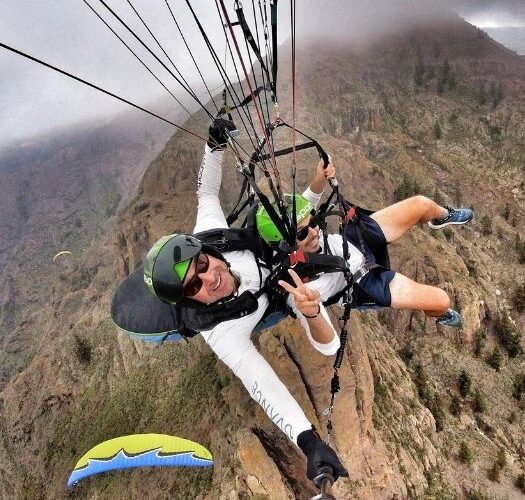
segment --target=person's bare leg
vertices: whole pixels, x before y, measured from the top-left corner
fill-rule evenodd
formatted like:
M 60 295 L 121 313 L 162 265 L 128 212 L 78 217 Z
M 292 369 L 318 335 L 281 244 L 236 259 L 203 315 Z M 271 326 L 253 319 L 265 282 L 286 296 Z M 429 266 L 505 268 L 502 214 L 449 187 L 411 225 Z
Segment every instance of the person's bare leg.
M 448 310 L 450 306 L 450 300 L 447 293 L 443 290 L 436 287 L 418 283 L 397 272 L 389 285 L 391 297 L 391 307 L 398 309 L 407 309 L 422 310 L 427 315 L 433 317 L 439 317 L 444 315 Z
M 421 195 L 417 195 L 389 206 L 378 211 L 371 215 L 371 218 L 375 220 L 381 228 L 388 243 L 395 241 L 407 232 L 413 226 L 418 223 L 427 222 L 434 219 L 438 219 L 446 215 L 446 210 L 430 199 Z

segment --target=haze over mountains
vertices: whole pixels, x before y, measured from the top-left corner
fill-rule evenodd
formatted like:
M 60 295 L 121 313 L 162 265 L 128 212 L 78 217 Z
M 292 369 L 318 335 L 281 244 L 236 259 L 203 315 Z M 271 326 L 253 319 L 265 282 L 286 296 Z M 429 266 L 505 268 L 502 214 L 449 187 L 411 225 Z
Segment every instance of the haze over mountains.
M 519 55 L 525 55 L 525 27 L 503 27 L 499 28 L 483 28 L 493 39 L 511 49 L 516 51 Z
M 317 138 L 334 157 L 343 191 L 352 201 L 375 210 L 411 194 L 424 193 L 445 203 L 473 205 L 477 217 L 469 227 L 441 232 L 418 227 L 392 248 L 393 267 L 417 280 L 445 287 L 464 316 L 465 326 L 459 333 L 437 327 L 420 313 L 388 311 L 352 314 L 350 346 L 341 371 L 343 390 L 334 410 L 335 444 L 352 477 L 338 482 L 334 492 L 337 498 L 484 498 L 522 498 L 515 482 L 524 469 L 525 433 L 522 338 L 525 320 L 519 297 L 525 278 L 525 102 L 525 60 L 458 18 L 411 28 L 365 45 L 329 42 L 298 46 L 298 126 Z M 305 461 L 200 339 L 154 349 L 121 336 L 109 319 L 109 303 L 117 283 L 141 262 L 146 250 L 160 235 L 193 227 L 196 177 L 203 148 L 201 140 L 129 117 L 100 130 L 82 131 L 5 156 L 0 171 L 2 248 L 1 312 L 0 498 L 202 498 L 308 498 L 316 491 L 305 479 Z M 86 481 L 73 494 L 65 491 L 66 476 L 82 453 L 104 439 L 134 432 L 160 432 L 192 438 L 212 450 L 216 463 L 213 471 L 124 472 Z M 291 319 L 258 337 L 258 346 L 323 433 L 326 422 L 322 413 L 328 402 L 332 362 L 311 351 Z M 231 206 L 239 183 L 233 163 L 227 165 L 224 178 L 224 205 Z M 75 245 L 75 261 L 51 268 L 50 257 L 65 245 Z M 279 84 L 283 116 L 290 116 L 291 84 L 285 71 Z M 312 156 L 300 156 L 298 184 L 303 185 L 311 175 Z M 468 391 L 458 382 L 464 370 L 470 382 Z M 280 67 L 290 67 L 285 55 Z M 497 460 L 502 449 L 506 463 Z

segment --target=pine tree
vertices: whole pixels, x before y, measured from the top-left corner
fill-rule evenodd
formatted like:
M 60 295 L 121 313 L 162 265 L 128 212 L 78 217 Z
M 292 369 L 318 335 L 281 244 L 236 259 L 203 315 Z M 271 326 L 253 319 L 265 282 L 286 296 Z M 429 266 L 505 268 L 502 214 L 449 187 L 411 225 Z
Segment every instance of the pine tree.
M 525 309 L 525 281 L 521 286 L 517 285 L 513 293 L 512 298 L 512 302 L 518 313 L 522 313 Z
M 450 405 L 449 408 L 450 413 L 458 418 L 461 414 L 461 402 L 458 396 L 454 395 L 453 395 L 451 399 Z
M 441 205 L 442 205 L 444 201 L 442 196 L 440 192 L 437 187 L 435 187 L 433 195 L 433 200 L 436 204 Z
M 521 373 L 516 375 L 515 378 L 513 385 L 513 397 L 517 399 L 518 400 L 520 400 L 523 394 L 525 394 L 525 373 Z
M 462 370 L 459 376 L 458 383 L 458 387 L 460 394 L 463 398 L 466 398 L 470 392 L 471 386 L 471 381 L 470 377 L 466 371 Z
M 504 449 L 502 448 L 500 448 L 497 455 L 496 464 L 500 469 L 502 469 L 507 465 L 506 454 Z
M 476 388 L 473 394 L 473 399 L 471 404 L 472 408 L 475 413 L 483 413 L 486 409 L 486 403 L 484 395 L 481 392 L 478 388 Z
M 441 397 L 436 392 L 430 400 L 427 406 L 431 412 L 434 418 L 436 426 L 436 431 L 439 432 L 443 430 L 446 417 L 445 412 L 443 408 L 443 403 Z
M 485 346 L 486 342 L 486 331 L 483 329 L 481 329 L 477 331 L 475 339 L 475 344 L 474 353 L 476 357 L 480 357 Z
M 474 455 L 465 441 L 461 441 L 458 456 L 461 462 L 467 464 L 467 465 L 471 465 L 474 460 Z
M 500 479 L 500 477 L 501 469 L 494 464 L 493 465 L 487 472 L 487 476 L 490 481 L 499 483 Z
M 525 494 L 525 473 L 522 473 L 518 475 L 515 482 L 515 486 L 522 491 L 523 494 Z
M 414 74 L 414 80 L 415 84 L 419 87 L 423 84 L 424 80 L 425 66 L 422 60 L 421 55 L 419 55 L 416 64 Z
M 503 85 L 501 81 L 498 81 L 494 82 L 494 80 L 491 84 L 490 91 L 490 95 L 493 109 L 495 109 L 503 98 L 504 96 L 504 89 Z
M 478 105 L 482 105 L 486 104 L 487 98 L 484 82 L 480 82 L 480 83 L 477 90 L 477 95 Z
M 511 213 L 509 204 L 507 203 L 505 206 L 505 207 L 502 214 L 503 218 L 507 221 L 509 220 L 510 216 Z
M 521 334 L 516 327 L 509 315 L 503 312 L 496 320 L 494 326 L 494 330 L 497 337 L 502 346 L 507 350 L 509 357 L 513 358 L 518 356 L 522 352 L 521 343 Z
M 521 242 L 518 251 L 518 262 L 521 264 L 525 264 L 525 241 L 523 242 Z
M 496 460 L 491 468 L 488 472 L 487 476 L 491 481 L 495 482 L 499 482 L 500 478 L 500 474 L 507 464 L 505 452 L 503 448 L 500 448 L 497 456 Z
M 442 138 L 442 130 L 439 121 L 436 121 L 434 125 L 433 131 L 434 133 L 434 138 L 438 140 Z
M 487 363 L 493 368 L 497 371 L 499 372 L 500 370 L 502 359 L 503 357 L 500 349 L 496 346 L 491 353 L 487 358 Z
M 482 234 L 487 235 L 485 236 L 492 234 L 492 220 L 490 216 L 486 214 L 481 218 Z

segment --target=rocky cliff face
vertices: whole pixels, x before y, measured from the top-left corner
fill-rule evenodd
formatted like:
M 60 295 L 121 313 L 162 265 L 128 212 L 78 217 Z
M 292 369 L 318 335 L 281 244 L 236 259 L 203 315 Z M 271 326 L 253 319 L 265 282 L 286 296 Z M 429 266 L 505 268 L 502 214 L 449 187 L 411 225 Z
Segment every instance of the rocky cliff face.
M 444 25 L 427 26 L 362 47 L 303 47 L 298 54 L 299 126 L 318 139 L 335 159 L 343 191 L 356 203 L 375 209 L 420 192 L 445 203 L 473 205 L 477 219 L 468 227 L 435 233 L 426 227 L 415 228 L 391 248 L 393 267 L 411 278 L 446 288 L 466 322 L 459 332 L 438 327 L 418 312 L 385 310 L 352 314 L 349 345 L 340 374 L 343 388 L 334 411 L 334 444 L 352 476 L 334 486 L 336 498 L 473 498 L 487 491 L 493 498 L 521 496 L 513 481 L 523 469 L 524 413 L 517 382 L 523 371 L 523 356 L 516 347 L 525 319 L 514 296 L 525 275 L 523 250 L 525 197 L 524 61 L 462 21 L 448 21 Z M 27 368 L 9 380 L 1 394 L 0 496 L 7 498 L 283 498 L 308 498 L 316 491 L 305 479 L 305 461 L 200 338 L 158 348 L 132 342 L 117 332 L 107 316 L 115 285 L 140 263 L 151 243 L 165 233 L 191 229 L 194 219 L 196 174 L 204 145 L 177 133 L 147 169 L 135 198 L 104 235 L 85 250 L 79 264 L 55 284 L 48 305 L 13 327 L 39 332 L 37 354 Z M 210 447 L 216 464 L 212 471 L 155 471 L 125 472 L 85 481 L 71 494 L 63 490 L 69 472 L 83 452 L 104 439 L 135 432 L 158 432 L 183 436 Z M 256 338 L 259 348 L 320 430 L 325 428 L 332 363 L 309 348 L 294 320 L 287 320 Z M 223 181 L 225 206 L 230 208 L 239 182 L 231 160 Z M 316 158 L 305 154 L 300 160 L 298 185 L 306 183 Z M 497 370 L 486 363 L 497 346 L 502 356 Z M 281 103 L 289 102 L 290 82 L 282 81 Z M 495 467 L 499 450 L 505 451 L 506 463 Z M 463 369 L 471 382 L 457 384 Z M 16 293 L 15 280 L 4 296 Z

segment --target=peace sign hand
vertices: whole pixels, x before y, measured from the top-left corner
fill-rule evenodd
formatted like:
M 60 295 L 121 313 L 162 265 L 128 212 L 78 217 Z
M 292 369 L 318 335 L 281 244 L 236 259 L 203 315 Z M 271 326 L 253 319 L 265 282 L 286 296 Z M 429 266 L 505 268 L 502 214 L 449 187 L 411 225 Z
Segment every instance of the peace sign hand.
M 292 285 L 282 280 L 278 280 L 278 284 L 282 287 L 289 293 L 293 295 L 297 310 L 302 313 L 306 317 L 313 318 L 318 316 L 320 309 L 320 293 L 316 290 L 312 290 L 304 283 L 301 280 L 297 273 L 290 268 L 288 271 L 294 282 L 295 286 Z

